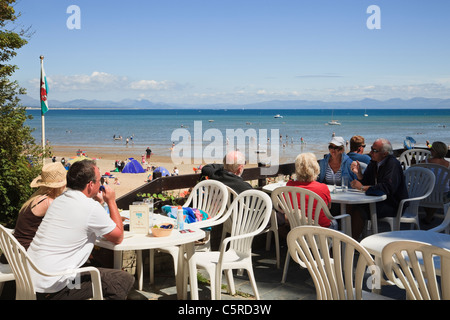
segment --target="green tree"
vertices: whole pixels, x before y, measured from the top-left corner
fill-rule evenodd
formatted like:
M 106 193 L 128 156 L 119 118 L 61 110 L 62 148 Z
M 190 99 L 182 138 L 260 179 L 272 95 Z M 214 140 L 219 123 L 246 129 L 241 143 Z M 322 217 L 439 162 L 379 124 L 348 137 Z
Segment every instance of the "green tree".
M 20 95 L 25 94 L 25 90 L 15 81 L 9 80 L 18 67 L 8 63 L 16 55 L 16 51 L 27 43 L 27 39 L 30 35 L 29 31 L 15 24 L 17 17 L 13 6 L 16 0 L 0 0 L 0 223 L 10 227 L 14 227 L 20 207 L 29 197 L 33 191 L 30 186 L 32 179 L 38 175 L 41 169 L 43 153 L 41 147 L 37 146 L 32 135 L 33 129 L 25 125 L 25 121 L 32 118 L 27 113 L 25 107 L 20 104 Z

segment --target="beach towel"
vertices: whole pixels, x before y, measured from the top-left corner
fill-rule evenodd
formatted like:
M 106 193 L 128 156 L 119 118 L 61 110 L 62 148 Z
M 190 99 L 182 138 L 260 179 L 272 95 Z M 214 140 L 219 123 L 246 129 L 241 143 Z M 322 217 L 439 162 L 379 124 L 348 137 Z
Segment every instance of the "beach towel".
M 196 208 L 184 207 L 183 210 L 184 219 L 185 223 L 192 223 L 209 219 L 209 215 L 205 212 L 202 210 Z M 167 214 L 167 216 L 171 218 L 176 219 L 177 217 L 172 214 L 170 205 L 166 205 L 162 207 L 162 211 Z

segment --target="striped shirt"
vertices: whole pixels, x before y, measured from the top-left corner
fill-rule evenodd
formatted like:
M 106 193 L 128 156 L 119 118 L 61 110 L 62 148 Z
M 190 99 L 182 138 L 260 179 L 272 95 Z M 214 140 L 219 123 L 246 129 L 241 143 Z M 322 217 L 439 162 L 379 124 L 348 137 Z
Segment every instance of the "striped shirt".
M 341 167 L 335 174 L 333 171 L 329 164 L 328 163 L 327 169 L 325 175 L 325 183 L 328 184 L 333 185 L 335 184 L 339 186 L 341 185 L 341 177 L 342 173 L 341 172 Z

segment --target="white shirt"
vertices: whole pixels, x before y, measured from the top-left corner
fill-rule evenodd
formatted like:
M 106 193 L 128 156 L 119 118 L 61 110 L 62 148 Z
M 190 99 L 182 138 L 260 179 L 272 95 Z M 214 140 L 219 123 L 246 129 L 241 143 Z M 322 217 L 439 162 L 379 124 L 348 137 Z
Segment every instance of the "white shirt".
M 99 202 L 85 196 L 82 192 L 69 189 L 60 196 L 56 198 L 50 206 L 27 252 L 35 263 L 37 267 L 48 273 L 60 272 L 81 267 L 87 260 L 93 248 L 97 237 L 110 233 L 116 226 Z M 54 293 L 62 289 L 76 276 L 52 277 L 44 277 L 33 271 L 31 272 L 36 292 Z

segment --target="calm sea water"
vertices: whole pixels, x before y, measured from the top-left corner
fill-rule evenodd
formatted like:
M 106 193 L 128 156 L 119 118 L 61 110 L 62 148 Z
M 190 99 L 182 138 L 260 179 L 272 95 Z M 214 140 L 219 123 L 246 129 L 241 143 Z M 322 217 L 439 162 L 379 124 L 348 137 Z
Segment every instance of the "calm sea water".
M 335 126 L 326 124 L 332 118 L 332 110 L 117 110 L 50 110 L 45 116 L 46 137 L 52 145 L 74 146 L 74 149 L 83 146 L 91 146 L 125 150 L 129 148 L 144 153 L 148 145 L 156 155 L 170 156 L 172 143 L 179 144 L 183 139 L 173 133 L 189 135 L 189 141 L 194 149 L 194 143 L 202 143 L 202 149 L 213 143 L 226 144 L 227 130 L 248 133 L 256 132 L 256 144 L 267 144 L 267 138 L 271 139 L 269 143 L 281 140 L 279 149 L 281 158 L 292 160 L 301 152 L 315 151 L 326 148 L 333 133 L 348 140 L 355 134 L 364 136 L 369 146 L 377 137 L 389 138 L 395 148 L 402 148 L 405 137 L 412 136 L 417 142 L 416 146 L 424 146 L 426 140 L 433 141 L 439 140 L 450 144 L 450 110 L 427 110 L 423 109 L 413 110 L 367 110 L 367 118 L 362 110 L 334 110 L 333 118 L 339 121 L 342 125 Z M 41 141 L 41 118 L 39 110 L 29 110 L 35 119 L 26 122 L 30 127 L 36 128 L 34 135 L 37 142 Z M 123 137 L 122 141 L 113 140 L 114 135 Z M 127 147 L 125 138 L 134 137 Z M 280 114 L 283 118 L 274 118 L 275 114 Z M 301 145 L 301 137 L 305 143 Z

